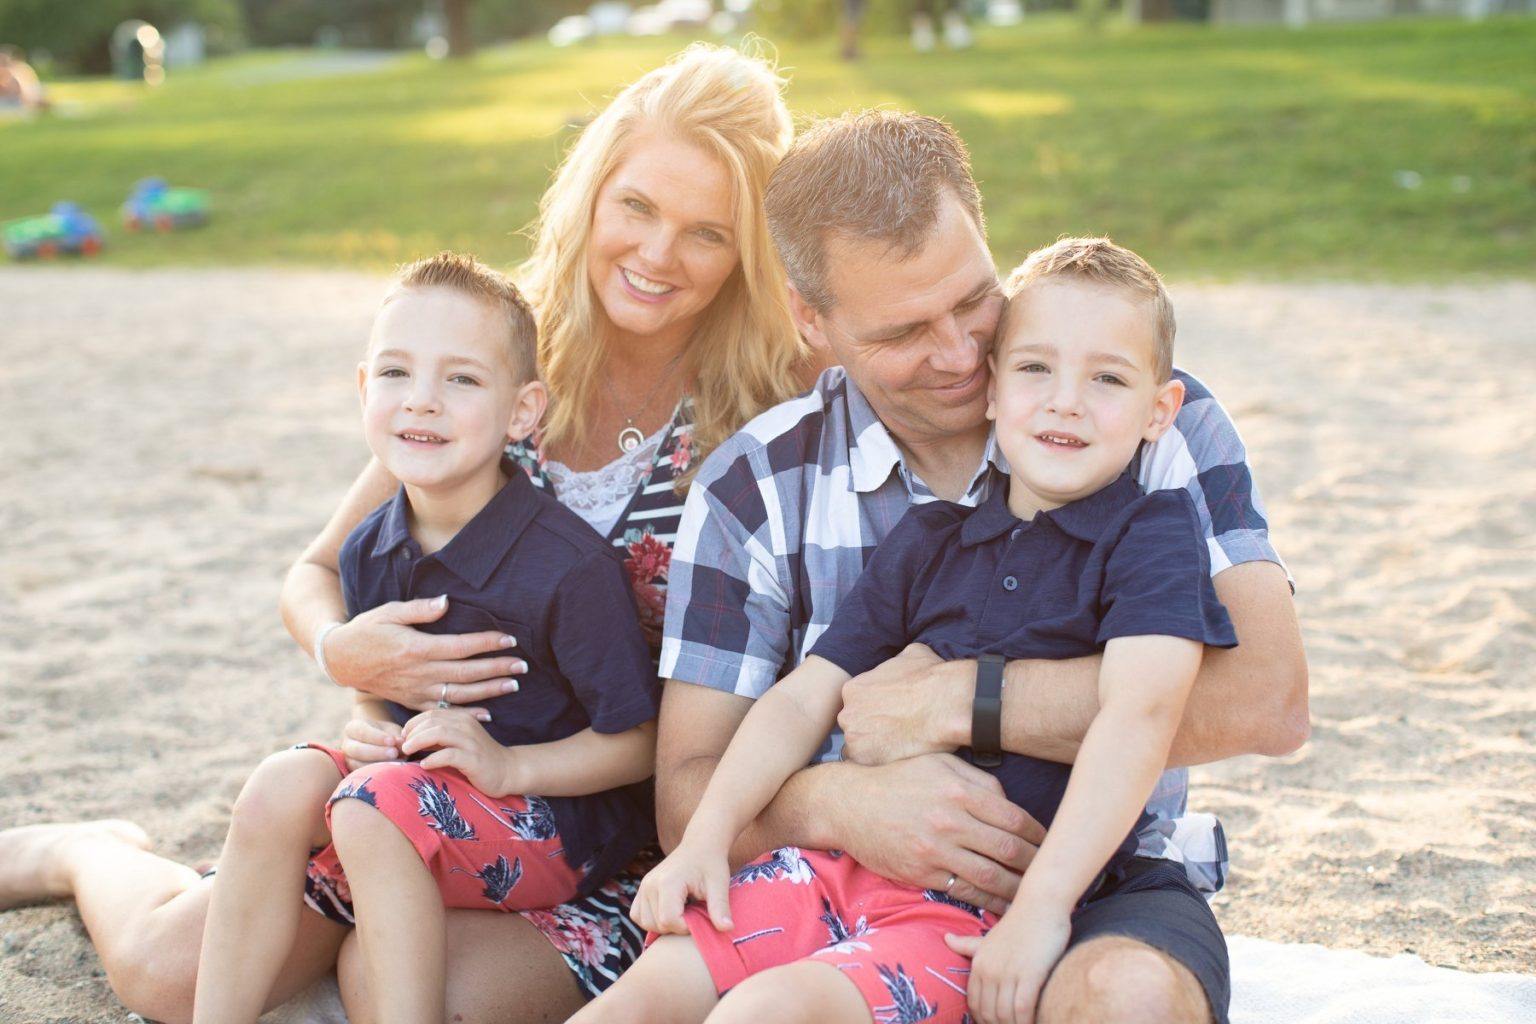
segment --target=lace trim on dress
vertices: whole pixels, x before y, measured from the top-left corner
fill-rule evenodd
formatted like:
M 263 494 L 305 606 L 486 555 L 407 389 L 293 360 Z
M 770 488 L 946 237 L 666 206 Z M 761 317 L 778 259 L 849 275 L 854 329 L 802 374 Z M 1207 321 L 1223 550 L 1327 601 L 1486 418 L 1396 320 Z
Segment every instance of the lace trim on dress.
M 671 424 L 666 423 L 633 450 L 597 470 L 579 472 L 556 460 L 547 460 L 544 468 L 556 491 L 562 504 L 578 514 L 598 532 L 606 537 L 628 504 L 636 489 L 651 472 L 660 443 Z

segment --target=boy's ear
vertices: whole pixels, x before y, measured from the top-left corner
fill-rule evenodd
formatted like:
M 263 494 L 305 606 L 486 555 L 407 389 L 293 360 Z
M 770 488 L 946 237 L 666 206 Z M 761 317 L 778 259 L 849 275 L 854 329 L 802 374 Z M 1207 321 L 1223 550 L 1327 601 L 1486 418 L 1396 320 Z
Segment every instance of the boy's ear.
M 1180 380 L 1174 377 L 1159 387 L 1155 396 L 1151 417 L 1142 437 L 1150 443 L 1161 437 L 1172 425 L 1185 397 L 1185 386 Z
M 546 386 L 539 380 L 530 380 L 519 388 L 507 427 L 506 435 L 510 442 L 520 442 L 533 433 L 541 421 L 547 407 L 548 397 Z
M 366 403 L 366 396 L 368 376 L 368 366 L 366 362 L 359 362 L 357 369 L 357 384 L 360 403 Z
M 987 389 L 987 399 L 986 418 L 990 421 L 995 421 L 997 416 L 996 407 L 997 381 L 996 370 L 997 364 L 995 352 L 988 352 L 987 363 L 989 374 Z

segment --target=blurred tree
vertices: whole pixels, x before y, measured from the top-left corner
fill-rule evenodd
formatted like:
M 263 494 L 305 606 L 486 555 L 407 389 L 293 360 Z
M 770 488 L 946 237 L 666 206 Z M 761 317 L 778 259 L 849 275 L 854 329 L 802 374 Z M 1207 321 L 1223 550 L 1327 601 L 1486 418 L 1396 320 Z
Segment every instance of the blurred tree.
M 471 0 L 441 0 L 447 31 L 448 53 L 450 57 L 466 57 L 472 55 L 474 48 L 474 38 L 471 30 L 470 17 L 472 5 Z
M 12 0 L 0 0 L 0 43 L 16 45 L 28 51 L 47 50 L 58 64 L 71 71 L 104 72 L 110 69 L 109 39 L 114 28 L 127 19 L 140 18 L 165 31 L 187 20 L 197 22 L 207 29 L 209 50 L 213 52 L 232 50 L 243 41 L 243 21 L 238 0 Z
M 422 0 L 241 0 L 252 41 L 259 46 L 312 45 L 327 36 L 344 45 L 374 48 L 391 48 L 408 43 L 411 23 L 422 10 Z

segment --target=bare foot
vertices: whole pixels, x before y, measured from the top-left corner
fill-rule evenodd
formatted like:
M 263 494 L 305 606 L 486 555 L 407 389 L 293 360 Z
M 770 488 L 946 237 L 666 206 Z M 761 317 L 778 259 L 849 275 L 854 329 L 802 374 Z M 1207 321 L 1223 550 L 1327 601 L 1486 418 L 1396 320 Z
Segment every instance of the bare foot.
M 149 849 L 151 842 L 147 834 L 132 822 L 114 818 L 84 822 L 25 826 L 0 830 L 0 909 L 48 898 L 62 898 L 72 895 L 72 886 L 67 869 L 70 851 L 81 844 L 102 843 L 124 843 L 140 849 Z

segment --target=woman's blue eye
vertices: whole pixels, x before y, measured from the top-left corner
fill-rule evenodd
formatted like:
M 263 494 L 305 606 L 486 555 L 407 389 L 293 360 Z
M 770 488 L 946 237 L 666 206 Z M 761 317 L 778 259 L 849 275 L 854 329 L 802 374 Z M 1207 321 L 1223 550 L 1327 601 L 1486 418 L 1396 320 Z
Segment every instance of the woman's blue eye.
M 719 244 L 725 241 L 724 236 L 712 229 L 704 228 L 698 231 L 699 237 L 712 244 Z
M 635 212 L 644 214 L 649 212 L 649 207 L 644 203 L 639 200 L 632 198 L 626 198 L 623 201 L 626 206 Z

